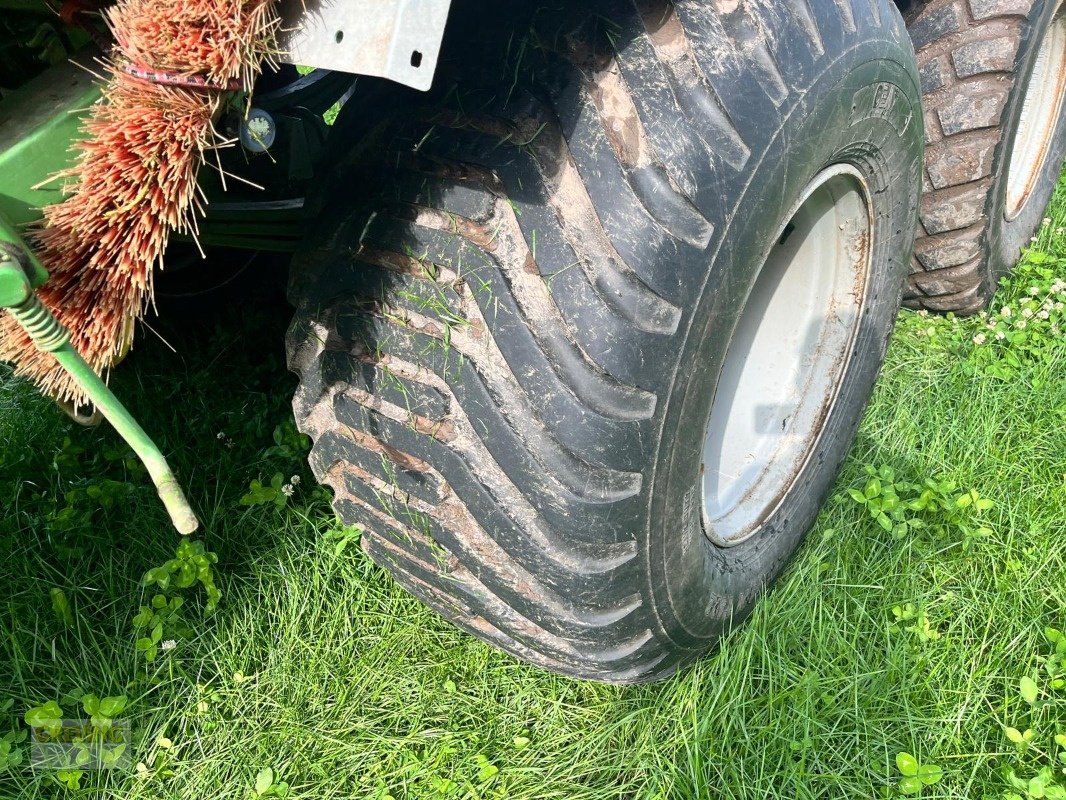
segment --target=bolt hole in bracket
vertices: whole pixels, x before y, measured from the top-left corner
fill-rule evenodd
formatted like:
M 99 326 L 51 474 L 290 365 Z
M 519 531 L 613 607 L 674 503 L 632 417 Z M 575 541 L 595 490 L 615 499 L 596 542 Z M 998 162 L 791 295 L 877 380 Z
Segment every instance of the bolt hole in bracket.
M 430 89 L 434 75 L 450 7 L 452 0 L 349 0 L 343 4 L 322 0 L 281 0 L 282 22 L 280 48 L 285 62 L 320 69 L 386 78 L 422 91 Z

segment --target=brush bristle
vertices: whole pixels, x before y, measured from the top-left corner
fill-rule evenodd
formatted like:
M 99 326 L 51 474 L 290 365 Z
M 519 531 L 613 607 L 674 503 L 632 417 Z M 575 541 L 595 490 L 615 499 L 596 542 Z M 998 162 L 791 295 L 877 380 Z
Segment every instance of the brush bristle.
M 62 176 L 68 181 L 66 200 L 44 209 L 43 225 L 31 237 L 36 253 L 52 277 L 38 292 L 42 301 L 72 333 L 72 342 L 97 373 L 103 373 L 125 354 L 131 344 L 134 323 L 145 311 L 152 297 L 153 275 L 173 231 L 193 231 L 198 208 L 196 178 L 207 151 L 219 144 L 212 122 L 222 102 L 220 93 L 154 84 L 115 69 L 100 101 L 91 109 L 83 125 L 84 138 L 76 144 L 77 164 Z M 250 83 L 261 59 L 269 54 L 276 20 L 271 0 L 186 0 L 178 5 L 148 0 L 121 0 L 108 14 L 121 57 L 173 74 L 205 76 L 211 83 L 225 83 L 236 78 Z M 61 400 L 83 402 L 82 393 L 50 355 L 39 352 L 9 314 L 0 319 L 0 359 L 16 363 L 16 373 L 32 379 L 43 391 Z
M 203 75 L 213 84 L 223 85 L 233 79 L 245 79 L 270 49 L 271 36 L 278 22 L 272 3 L 261 0 L 223 0 L 216 2 L 197 0 L 173 4 L 161 3 L 156 0 L 123 0 L 109 15 L 111 26 L 120 49 L 132 61 L 183 76 Z

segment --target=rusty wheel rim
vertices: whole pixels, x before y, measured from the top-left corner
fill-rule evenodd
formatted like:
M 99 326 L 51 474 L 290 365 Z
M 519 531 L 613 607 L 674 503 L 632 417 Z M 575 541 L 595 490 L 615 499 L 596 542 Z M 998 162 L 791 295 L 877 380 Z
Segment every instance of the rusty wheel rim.
M 1013 221 L 1028 204 L 1036 185 L 1044 171 L 1050 152 L 1066 95 L 1066 7 L 1060 4 L 1053 22 L 1044 36 L 1025 93 L 1020 120 L 1011 153 L 1007 182 L 1006 218 Z
M 710 539 L 720 546 L 734 546 L 753 536 L 796 484 L 829 422 L 852 357 L 871 264 L 872 203 L 869 189 L 858 170 L 842 163 L 823 171 L 808 185 L 780 232 L 745 301 L 719 378 L 706 431 L 701 469 L 704 526 Z

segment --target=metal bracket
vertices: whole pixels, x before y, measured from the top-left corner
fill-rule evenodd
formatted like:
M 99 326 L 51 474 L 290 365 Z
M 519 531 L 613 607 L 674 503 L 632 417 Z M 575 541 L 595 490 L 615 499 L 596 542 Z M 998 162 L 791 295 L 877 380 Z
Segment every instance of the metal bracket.
M 311 0 L 282 0 L 281 7 L 283 22 L 279 43 L 286 63 L 350 73 L 383 77 L 423 91 L 430 89 L 436 67 L 451 0 Z

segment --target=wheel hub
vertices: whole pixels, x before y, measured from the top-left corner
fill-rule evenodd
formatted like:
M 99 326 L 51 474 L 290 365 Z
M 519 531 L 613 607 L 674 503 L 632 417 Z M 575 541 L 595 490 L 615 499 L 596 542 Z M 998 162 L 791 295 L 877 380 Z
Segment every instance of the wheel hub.
M 713 542 L 730 547 L 748 539 L 779 505 L 800 474 L 820 438 L 846 372 L 863 306 L 870 263 L 872 221 L 870 195 L 861 174 L 849 165 L 836 165 L 820 173 L 805 190 L 755 281 L 741 313 L 718 382 L 705 437 L 702 470 L 705 529 Z

